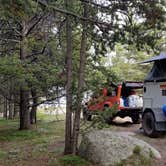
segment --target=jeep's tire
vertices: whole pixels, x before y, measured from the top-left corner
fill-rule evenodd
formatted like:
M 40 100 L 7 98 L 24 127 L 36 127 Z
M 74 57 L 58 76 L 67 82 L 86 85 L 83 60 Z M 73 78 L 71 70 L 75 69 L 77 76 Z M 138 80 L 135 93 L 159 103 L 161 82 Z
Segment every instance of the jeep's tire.
M 91 121 L 92 119 L 92 115 L 87 115 L 86 118 L 87 121 Z
M 139 124 L 140 123 L 140 119 L 139 114 L 134 114 L 136 115 L 132 115 L 131 118 L 133 123 L 135 124 Z
M 92 120 L 92 116 L 89 112 L 89 110 L 85 110 L 84 112 L 83 110 L 83 118 L 84 120 L 91 121 Z
M 142 126 L 145 134 L 150 137 L 157 137 L 158 135 L 158 134 L 155 127 L 155 120 L 154 116 L 152 112 L 145 112 L 142 119 Z

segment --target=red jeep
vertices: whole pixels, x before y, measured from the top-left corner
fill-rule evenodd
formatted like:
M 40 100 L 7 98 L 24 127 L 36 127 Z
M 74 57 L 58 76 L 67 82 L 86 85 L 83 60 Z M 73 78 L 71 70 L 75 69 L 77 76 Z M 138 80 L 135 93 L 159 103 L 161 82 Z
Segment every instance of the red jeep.
M 136 82 L 126 81 L 128 82 L 124 82 L 121 84 L 116 85 L 112 83 L 107 87 L 103 88 L 102 92 L 103 93 L 98 96 L 95 96 L 90 100 L 86 103 L 86 107 L 83 112 L 84 118 L 88 119 L 86 120 L 91 120 L 91 119 L 93 112 L 98 111 L 105 111 L 103 110 L 107 107 L 112 108 L 115 103 L 118 107 L 118 113 L 114 116 L 119 116 L 122 118 L 126 116 L 130 116 L 134 124 L 139 122 L 139 115 L 142 111 L 142 105 L 132 106 L 127 103 L 128 101 L 129 96 L 131 95 L 133 91 L 140 91 L 138 92 L 142 94 L 143 82 Z

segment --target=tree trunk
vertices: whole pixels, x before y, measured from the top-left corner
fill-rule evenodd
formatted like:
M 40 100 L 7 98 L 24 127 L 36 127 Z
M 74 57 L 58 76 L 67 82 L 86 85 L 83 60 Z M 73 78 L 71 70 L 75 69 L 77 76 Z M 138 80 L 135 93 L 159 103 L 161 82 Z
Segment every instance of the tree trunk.
M 4 107 L 3 118 L 7 119 L 8 117 L 8 103 L 6 98 L 4 98 Z
M 9 117 L 7 118 L 12 119 L 13 119 L 13 109 L 12 102 L 10 100 L 8 104 L 9 104 Z
M 26 84 L 26 82 L 25 82 L 21 85 L 20 90 L 20 130 L 27 129 L 31 128 L 30 127 L 30 112 L 28 107 L 29 103 L 29 93 L 28 88 Z M 26 36 L 27 30 L 27 26 L 25 21 L 23 21 L 22 24 L 22 33 L 20 45 L 20 58 L 23 63 L 26 59 L 27 55 L 27 41 Z
M 19 100 L 15 94 L 14 97 L 14 109 L 13 118 L 17 118 L 19 115 L 19 103 L 18 105 Z
M 83 29 L 81 42 L 80 55 L 79 74 L 78 72 L 78 88 L 77 103 L 77 107 L 75 113 L 73 129 L 73 154 L 77 154 L 78 138 L 79 137 L 80 121 L 81 105 L 83 96 L 84 80 L 85 63 L 86 61 L 86 52 L 87 38 L 87 34 L 86 30 L 87 26 L 87 22 L 85 20 L 82 25 Z M 88 17 L 88 13 L 87 4 L 86 2 L 84 5 L 84 17 Z
M 3 105 L 4 101 L 4 97 L 2 96 L 0 96 L 0 114 L 3 115 L 4 109 L 4 103 Z
M 30 127 L 30 113 L 28 108 L 29 100 L 28 101 L 29 97 L 29 92 L 23 89 L 20 89 L 20 130 L 27 129 L 31 128 Z
M 14 109 L 13 118 L 17 118 L 19 115 L 19 107 L 15 102 L 14 105 Z
M 66 94 L 66 116 L 65 133 L 65 145 L 64 154 L 71 154 L 72 152 L 72 109 L 71 111 L 72 107 L 72 34 L 71 19 L 69 15 L 66 15 L 66 40 L 67 44 L 66 53 L 66 65 L 67 77 Z M 68 10 L 69 10 L 71 5 L 72 5 L 71 1 L 65 0 L 66 8 Z
M 9 119 L 13 119 L 14 111 L 14 106 L 13 99 L 13 95 L 10 94 L 10 97 L 11 95 L 8 105 L 9 103 Z
M 33 101 L 33 103 L 30 114 L 30 120 L 31 124 L 36 124 L 37 120 L 36 118 L 37 104 L 37 94 L 35 89 L 32 89 L 31 92 L 32 97 Z

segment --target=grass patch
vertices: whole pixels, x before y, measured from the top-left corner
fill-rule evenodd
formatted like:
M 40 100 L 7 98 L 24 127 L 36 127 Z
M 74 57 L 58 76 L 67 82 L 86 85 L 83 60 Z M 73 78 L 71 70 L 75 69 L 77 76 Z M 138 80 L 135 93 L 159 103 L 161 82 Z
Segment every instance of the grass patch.
M 152 165 L 153 157 L 151 153 L 151 152 L 150 150 L 149 156 L 145 156 L 144 154 L 141 154 L 141 147 L 137 145 L 136 145 L 134 149 L 133 150 L 133 155 L 131 156 L 127 159 L 121 161 L 121 162 L 116 165 L 119 166 L 150 166 Z
M 36 127 L 30 130 L 18 130 L 19 123 L 18 120 L 10 120 L 0 119 L 0 141 L 19 141 L 30 140 L 35 139 L 41 141 L 41 142 L 45 140 L 44 138 L 47 136 L 49 136 L 53 135 L 59 137 L 65 136 L 64 135 L 64 121 L 54 121 L 58 118 L 54 115 L 46 115 L 42 113 L 39 113 L 39 117 L 37 118 L 41 119 L 38 121 L 36 126 L 33 127 Z
M 65 126 L 64 121 L 60 121 L 44 122 L 43 121 L 39 123 L 38 124 L 37 128 L 38 132 L 42 133 L 46 135 L 51 135 L 49 134 L 61 137 L 64 136 L 65 128 Z
M 152 150 L 150 150 L 149 156 L 150 158 L 154 158 L 154 154 Z
M 134 155 L 135 154 L 138 154 L 138 156 L 141 152 L 141 147 L 138 145 L 136 145 L 133 150 Z
M 6 159 L 7 155 L 7 153 L 2 151 L 0 151 L 0 160 Z
M 39 133 L 33 130 L 26 130 L 20 131 L 16 129 L 7 129 L 9 130 L 5 130 L 1 131 L 0 140 L 1 141 L 19 141 L 23 140 L 21 141 L 25 140 L 34 139 L 35 137 L 39 137 L 40 135 Z
M 36 165 L 36 161 L 38 165 L 48 165 L 49 162 L 51 166 L 52 165 L 56 165 L 56 161 L 54 161 L 56 157 L 61 155 L 64 149 L 64 143 L 65 125 L 64 120 L 57 120 L 57 119 L 56 115 L 47 115 L 40 113 L 38 118 L 39 120 L 36 125 L 35 124 L 31 130 L 24 130 L 22 131 L 18 130 L 19 125 L 19 121 L 17 120 L 8 120 L 0 119 L 0 148 L 1 146 L 0 153 L 0 165 Z M 17 153 L 15 155 L 15 149 Z
M 18 128 L 19 120 L 18 119 L 12 120 L 7 120 L 0 118 L 0 130 L 6 129 L 5 130 L 9 128 Z
M 0 119 L 0 125 L 10 125 L 10 126 L 14 124 L 18 124 L 18 119 L 12 120 L 8 120 L 1 118 Z
M 51 160 L 48 164 L 48 166 L 60 166 L 57 161 L 58 160 L 53 159 L 55 160 Z
M 47 114 L 43 111 L 45 110 L 39 109 L 37 113 L 37 118 L 40 122 L 40 120 L 43 121 L 48 121 L 46 122 L 54 121 L 58 121 L 65 120 L 65 114 L 57 114 L 59 113 L 55 114 Z
M 64 156 L 61 158 L 59 160 L 61 166 L 88 166 L 89 164 L 87 161 L 78 156 L 71 155 L 68 155 Z

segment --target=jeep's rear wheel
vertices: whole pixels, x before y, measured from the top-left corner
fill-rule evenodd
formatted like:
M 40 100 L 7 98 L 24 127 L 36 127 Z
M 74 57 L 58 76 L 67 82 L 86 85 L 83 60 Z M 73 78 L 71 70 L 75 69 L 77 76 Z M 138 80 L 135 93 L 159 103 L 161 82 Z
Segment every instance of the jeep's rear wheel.
M 139 114 L 135 114 L 131 116 L 132 122 L 135 124 L 139 124 L 140 123 L 140 119 Z
M 89 111 L 90 110 L 84 110 L 83 113 L 83 119 L 86 120 L 91 121 L 92 120 L 92 116 Z
M 142 122 L 142 126 L 145 133 L 147 135 L 150 137 L 156 137 L 158 133 L 157 132 L 155 128 L 155 120 L 154 116 L 152 112 L 146 112 L 143 116 Z

